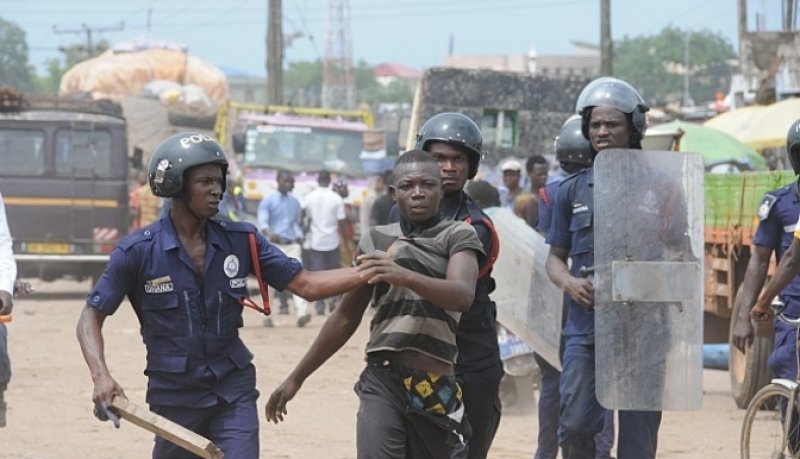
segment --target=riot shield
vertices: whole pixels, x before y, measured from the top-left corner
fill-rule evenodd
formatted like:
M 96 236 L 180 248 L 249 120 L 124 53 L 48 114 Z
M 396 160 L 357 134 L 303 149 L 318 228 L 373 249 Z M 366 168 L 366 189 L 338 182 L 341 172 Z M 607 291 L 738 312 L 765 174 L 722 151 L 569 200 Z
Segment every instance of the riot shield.
M 594 167 L 594 249 L 596 376 L 597 399 L 605 408 L 629 410 L 694 410 L 700 408 L 702 401 L 702 365 L 703 233 L 704 169 L 700 155 L 672 152 L 629 150 L 606 150 L 598 154 Z
M 559 352 L 562 324 L 563 292 L 549 280 L 545 268 L 545 261 L 550 247 L 544 242 L 544 238 L 508 209 L 504 208 L 492 208 L 487 210 L 496 228 L 500 241 L 500 251 L 492 272 L 497 287 L 491 296 L 497 305 L 498 321 L 513 333 L 530 344 L 536 353 L 540 355 L 557 369 L 561 369 Z

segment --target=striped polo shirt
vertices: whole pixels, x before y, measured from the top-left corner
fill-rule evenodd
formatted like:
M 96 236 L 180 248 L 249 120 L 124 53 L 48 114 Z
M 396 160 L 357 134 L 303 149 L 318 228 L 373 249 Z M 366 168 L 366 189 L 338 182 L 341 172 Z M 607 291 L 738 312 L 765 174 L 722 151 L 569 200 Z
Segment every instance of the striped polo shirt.
M 383 283 L 376 284 L 373 296 L 375 313 L 371 323 L 366 352 L 413 350 L 450 364 L 455 363 L 457 355 L 456 332 L 461 313 L 442 309 L 434 305 L 410 289 Z M 389 253 L 394 261 L 400 266 L 431 277 L 444 279 L 450 256 L 464 250 L 473 250 L 481 257 L 484 253 L 481 242 L 472 226 L 460 221 L 441 221 L 430 227 L 423 229 L 413 236 L 403 236 L 399 223 L 373 227 L 359 241 L 358 254 L 380 250 Z

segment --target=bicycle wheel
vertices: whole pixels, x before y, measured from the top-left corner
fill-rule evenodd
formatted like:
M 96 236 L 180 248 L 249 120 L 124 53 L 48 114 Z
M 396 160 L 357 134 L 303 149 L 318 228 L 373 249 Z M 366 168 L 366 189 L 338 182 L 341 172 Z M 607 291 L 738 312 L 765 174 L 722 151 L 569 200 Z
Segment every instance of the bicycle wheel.
M 798 439 L 800 439 L 800 423 L 797 419 L 797 407 L 795 407 L 794 418 L 788 433 L 784 436 L 784 412 L 792 392 L 784 386 L 775 384 L 769 384 L 756 393 L 748 406 L 743 422 L 740 445 L 742 459 L 786 459 L 799 458 L 798 451 Z M 784 444 L 784 438 L 789 440 L 789 445 Z

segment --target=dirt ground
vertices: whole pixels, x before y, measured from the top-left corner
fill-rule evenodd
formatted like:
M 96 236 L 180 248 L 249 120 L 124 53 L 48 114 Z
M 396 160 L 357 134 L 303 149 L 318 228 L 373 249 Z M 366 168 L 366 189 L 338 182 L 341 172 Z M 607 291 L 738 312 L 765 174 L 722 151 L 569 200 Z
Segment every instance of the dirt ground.
M 47 284 L 35 282 L 36 294 L 18 300 L 9 330 L 13 376 L 6 398 L 9 405 L 8 427 L 0 430 L 0 458 L 23 459 L 145 458 L 150 456 L 152 435 L 125 421 L 118 431 L 109 423 L 101 423 L 92 416 L 91 381 L 75 338 L 75 325 L 89 283 L 61 282 Z M 354 457 L 354 429 L 357 400 L 352 387 L 362 367 L 367 328 L 366 319 L 359 331 L 341 351 L 306 382 L 295 400 L 290 403 L 288 419 L 280 425 L 261 423 L 261 450 L 263 458 L 342 459 Z M 729 393 L 727 372 L 706 369 L 704 376 L 704 407 L 698 412 L 665 412 L 660 434 L 659 458 L 731 459 L 738 456 L 738 438 L 743 411 L 737 409 Z M 268 395 L 294 365 L 316 335 L 322 322 L 317 316 L 305 328 L 297 329 L 293 316 L 275 316 L 276 328 L 263 328 L 258 314 L 247 310 L 241 335 L 254 354 L 259 377 L 258 386 L 262 394 L 258 404 L 262 410 Z M 123 305 L 118 313 L 105 322 L 106 354 L 112 372 L 132 401 L 143 404 L 145 392 L 144 351 L 135 317 L 128 305 Z M 508 410 L 503 418 L 489 457 L 501 459 L 532 459 L 536 444 L 537 421 L 533 414 L 522 415 Z

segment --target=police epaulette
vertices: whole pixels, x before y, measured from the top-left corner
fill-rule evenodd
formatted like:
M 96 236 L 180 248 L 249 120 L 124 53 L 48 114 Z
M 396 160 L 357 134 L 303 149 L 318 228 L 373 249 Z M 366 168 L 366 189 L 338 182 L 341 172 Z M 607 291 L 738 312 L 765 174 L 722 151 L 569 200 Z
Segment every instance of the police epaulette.
M 224 230 L 229 231 L 236 232 L 253 233 L 257 233 L 257 229 L 253 224 L 246 222 L 241 222 L 221 221 L 211 220 L 215 223 L 219 224 Z
M 583 174 L 587 172 L 590 168 L 587 167 L 571 174 L 564 178 L 560 183 L 563 184 L 569 181 L 575 180 L 578 177 Z
M 757 210 L 756 217 L 761 221 L 766 220 L 773 206 L 778 198 L 770 192 L 765 194 Z
M 133 246 L 138 243 L 152 239 L 154 234 L 153 225 L 145 228 L 140 229 L 124 237 L 119 241 L 118 246 L 121 249 L 126 251 Z

